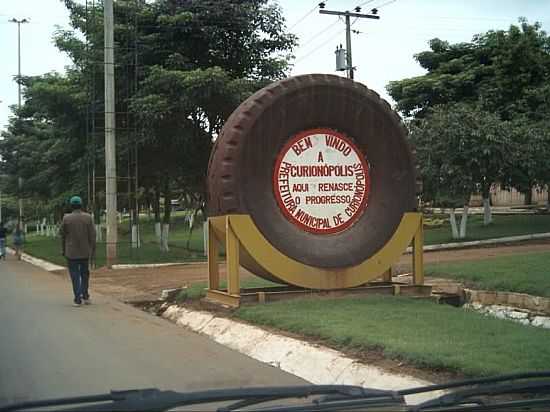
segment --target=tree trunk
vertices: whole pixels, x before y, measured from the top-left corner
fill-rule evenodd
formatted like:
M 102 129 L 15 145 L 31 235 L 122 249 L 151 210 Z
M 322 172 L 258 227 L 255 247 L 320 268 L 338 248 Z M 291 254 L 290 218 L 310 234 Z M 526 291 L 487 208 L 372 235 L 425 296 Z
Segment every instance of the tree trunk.
M 162 252 L 169 252 L 169 232 L 171 213 L 171 194 L 169 186 L 169 181 L 167 177 L 164 184 L 164 212 L 161 236 L 161 242 L 160 246 Z
M 529 187 L 529 189 L 525 191 L 525 205 L 531 205 L 532 201 L 532 187 Z
M 160 241 L 161 237 L 161 233 L 160 212 L 160 191 L 158 187 L 155 187 L 154 192 L 154 199 L 153 204 L 155 223 L 155 233 L 158 240 Z
M 139 248 L 140 246 L 140 241 L 139 236 L 138 225 L 136 224 L 132 224 L 131 229 L 131 240 L 132 248 Z
M 486 226 L 492 223 L 492 217 L 490 199 L 490 191 L 491 185 L 482 188 L 483 207 L 484 209 L 484 226 Z
M 135 208 L 134 220 L 133 223 L 135 227 L 135 240 L 136 248 L 140 248 L 141 247 L 140 228 L 140 208 L 139 201 L 136 201 L 134 208 Z
M 454 208 L 451 208 L 449 213 L 450 217 L 450 221 L 452 233 L 452 238 L 454 239 L 458 239 L 459 235 L 458 230 L 457 223 L 456 219 L 455 210 Z
M 466 236 L 467 228 L 468 210 L 468 206 L 466 203 L 463 208 L 462 216 L 460 226 L 460 239 L 464 239 Z
M 96 234 L 96 242 L 101 242 L 103 241 L 102 230 L 101 224 L 95 224 Z
M 484 216 L 484 226 L 486 226 L 492 223 L 492 216 L 490 203 L 490 199 L 488 198 L 483 198 Z
M 170 224 L 163 223 L 162 227 L 161 244 L 161 250 L 164 252 L 169 252 L 169 234 Z

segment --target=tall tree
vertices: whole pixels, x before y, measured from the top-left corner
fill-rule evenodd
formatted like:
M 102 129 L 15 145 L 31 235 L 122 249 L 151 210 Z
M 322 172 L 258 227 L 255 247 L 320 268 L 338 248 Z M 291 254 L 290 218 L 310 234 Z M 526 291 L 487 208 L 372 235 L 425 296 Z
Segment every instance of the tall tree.
M 437 39 L 430 40 L 430 50 L 415 55 L 416 60 L 428 72 L 421 76 L 390 82 L 386 88 L 396 103 L 396 107 L 407 117 L 422 118 L 428 115 L 430 108 L 451 103 L 462 103 L 478 106 L 483 111 L 496 114 L 505 121 L 511 121 L 516 125 L 513 129 L 518 131 L 530 124 L 527 130 L 534 131 L 533 126 L 550 116 L 550 37 L 542 30 L 539 23 L 531 24 L 521 18 L 519 25 L 513 25 L 507 30 L 491 31 L 475 36 L 472 42 L 453 44 Z M 524 170 L 521 165 L 536 164 L 546 161 L 543 154 L 544 139 L 537 139 L 534 133 L 515 133 L 516 145 L 530 145 L 526 139 L 533 136 L 533 146 L 539 150 L 518 150 L 506 156 L 506 164 L 510 165 L 513 157 L 517 167 L 509 169 L 504 184 L 516 186 L 530 200 L 531 185 L 541 180 L 533 176 L 541 171 Z M 502 159 L 502 151 L 496 142 L 488 147 L 491 138 L 481 129 L 479 146 L 489 151 L 487 156 L 496 156 L 495 167 Z M 491 182 L 481 179 L 482 190 L 487 208 L 487 188 Z
M 476 35 L 470 43 L 451 44 L 436 38 L 429 42 L 430 50 L 419 53 L 414 58 L 428 72 L 424 75 L 390 82 L 386 88 L 397 104 L 397 109 L 407 116 L 422 117 L 427 109 L 436 105 L 457 102 L 463 102 L 480 104 L 484 110 L 497 113 L 505 120 L 509 120 L 519 115 L 525 115 L 529 118 L 539 120 L 545 116 L 549 105 L 548 96 L 550 72 L 550 37 L 542 30 L 540 23 L 530 24 L 525 19 L 520 19 L 520 26 L 512 25 L 508 30 L 490 31 L 484 34 Z
M 496 115 L 483 111 L 478 107 L 465 104 L 448 104 L 434 107 L 428 111 L 424 118 L 413 121 L 411 128 L 411 137 L 415 145 L 424 183 L 424 200 L 441 207 L 450 209 L 450 216 L 453 238 L 464 238 L 466 234 L 468 204 L 471 194 L 481 189 L 487 197 L 491 182 L 503 177 L 507 156 L 511 149 L 511 143 L 508 124 L 500 120 Z M 457 228 L 454 210 L 457 207 L 464 207 L 460 230 Z M 488 224 L 490 215 L 486 215 Z
M 181 197 L 186 194 L 200 205 L 204 204 L 204 182 L 210 149 L 226 118 L 242 100 L 266 83 L 285 76 L 296 38 L 285 31 L 285 21 L 279 6 L 270 0 L 222 0 L 218 1 L 180 0 L 117 0 L 115 4 L 116 75 L 117 147 L 119 161 L 128 157 L 130 144 L 138 143 L 139 177 L 144 193 L 162 193 L 165 197 L 165 220 L 170 218 L 169 197 Z M 104 124 L 101 115 L 103 111 L 103 13 L 101 1 L 97 2 L 95 8 L 75 0 L 64 0 L 70 13 L 71 29 L 57 31 L 53 39 L 59 50 L 68 54 L 74 64 L 66 75 L 48 74 L 24 79 L 25 101 L 20 118 L 14 120 L 0 145 L 4 171 L 12 176 L 9 186 L 15 191 L 15 173 L 25 173 L 30 195 L 56 200 L 58 207 L 69 193 L 86 194 L 86 168 L 89 157 L 96 159 L 99 171 L 102 165 L 103 141 L 99 137 Z M 93 120 L 96 128 L 96 140 L 90 135 L 90 124 Z M 88 139 L 96 142 L 94 153 L 87 145 Z M 45 172 L 35 177 L 37 167 Z M 99 190 L 96 198 L 103 199 Z M 23 131 L 27 139 L 22 141 Z
M 509 160 L 506 164 L 502 181 L 503 185 L 509 187 L 513 186 L 521 192 L 525 194 L 525 204 L 532 204 L 532 188 L 536 187 L 540 189 L 546 188 L 550 190 L 550 121 L 544 121 L 534 122 L 524 118 L 520 118 L 510 123 L 511 147 L 507 155 Z

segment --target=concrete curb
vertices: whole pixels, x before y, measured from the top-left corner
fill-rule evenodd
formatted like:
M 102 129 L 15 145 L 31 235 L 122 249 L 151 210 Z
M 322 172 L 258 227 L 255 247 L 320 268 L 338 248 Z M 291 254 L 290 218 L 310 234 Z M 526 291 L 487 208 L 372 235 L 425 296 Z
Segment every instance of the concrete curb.
M 50 272 L 62 270 L 66 269 L 65 267 L 57 265 L 47 261 L 30 255 L 26 253 L 22 253 L 21 260 L 43 269 Z M 15 255 L 15 251 L 11 248 L 8 247 L 7 250 L 10 254 Z
M 176 263 L 178 262 L 167 263 L 145 264 L 118 264 L 112 265 L 112 269 L 123 269 L 144 268 L 155 268 L 172 266 L 187 265 L 196 265 L 201 264 L 201 265 L 206 263 L 206 261 L 202 262 L 182 262 Z
M 523 235 L 499 238 L 481 240 L 477 241 L 459 242 L 447 243 L 443 244 L 429 245 L 424 246 L 423 251 L 432 251 L 454 249 L 458 249 L 481 245 L 486 245 L 506 243 L 540 239 L 545 239 L 550 238 L 550 233 L 539 233 L 537 234 Z M 408 247 L 406 250 L 407 253 L 412 253 L 412 247 Z
M 365 387 L 394 390 L 427 385 L 432 383 L 401 374 L 387 372 L 378 367 L 366 365 L 344 355 L 338 351 L 292 338 L 275 334 L 258 327 L 238 322 L 206 312 L 191 310 L 171 304 L 161 316 L 174 322 L 178 325 L 200 334 L 204 335 L 221 344 L 257 360 L 271 365 L 302 378 L 314 384 L 339 384 L 356 385 Z M 409 397 L 408 402 L 418 402 L 438 396 L 441 392 L 413 396 Z

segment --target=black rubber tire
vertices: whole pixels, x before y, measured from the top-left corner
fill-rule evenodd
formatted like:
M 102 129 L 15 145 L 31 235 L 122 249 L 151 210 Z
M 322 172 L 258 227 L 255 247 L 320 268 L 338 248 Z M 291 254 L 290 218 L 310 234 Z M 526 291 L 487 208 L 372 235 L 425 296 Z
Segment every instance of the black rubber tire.
M 249 214 L 261 232 L 275 248 L 292 258 L 308 265 L 327 268 L 355 266 L 373 255 L 390 239 L 400 222 L 404 212 L 416 210 L 416 174 L 413 155 L 407 140 L 407 132 L 399 117 L 379 95 L 361 84 L 338 76 L 315 74 L 292 77 L 272 84 L 257 92 L 240 105 L 229 118 L 215 144 L 210 159 L 208 173 L 208 211 L 210 216 L 230 214 Z M 272 185 L 272 175 L 276 158 L 285 143 L 297 133 L 311 128 L 330 128 L 349 136 L 365 156 L 370 166 L 370 190 L 367 208 L 355 223 L 344 231 L 329 235 L 322 235 L 305 232 L 287 220 L 280 210 L 276 201 Z

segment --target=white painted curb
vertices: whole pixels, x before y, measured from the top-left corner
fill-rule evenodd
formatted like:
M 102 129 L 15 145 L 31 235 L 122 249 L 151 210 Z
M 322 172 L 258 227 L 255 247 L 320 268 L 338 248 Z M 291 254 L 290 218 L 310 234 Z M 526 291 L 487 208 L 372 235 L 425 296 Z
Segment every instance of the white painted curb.
M 234 321 L 205 312 L 186 309 L 173 304 L 161 315 L 179 325 L 206 336 L 219 343 L 259 361 L 269 364 L 306 380 L 314 384 L 343 384 L 374 388 L 395 390 L 432 384 L 430 382 L 404 375 L 387 372 L 378 367 L 366 365 L 344 355 L 338 351 L 292 338 L 275 334 L 258 327 Z M 440 391 L 427 394 L 421 394 L 408 397 L 407 402 L 414 403 L 429 399 L 444 393 Z
M 53 272 L 51 271 L 65 270 L 66 268 L 62 266 L 57 265 L 50 262 L 30 255 L 22 252 L 21 260 L 48 271 Z M 15 251 L 11 248 L 6 248 L 10 254 L 15 255 Z
M 431 245 L 427 245 L 423 247 L 423 251 L 430 251 L 452 249 L 458 249 L 472 246 L 485 245 L 506 243 L 530 240 L 543 239 L 550 238 L 550 233 L 540 233 L 536 234 L 523 235 L 499 238 L 481 240 L 477 241 L 459 242 Z M 412 247 L 408 247 L 406 250 L 407 254 L 412 252 Z
M 172 266 L 183 265 L 203 264 L 206 262 L 184 262 L 176 263 L 178 262 L 173 262 L 171 263 L 167 263 L 145 264 L 118 264 L 112 265 L 113 270 L 114 269 L 123 269 L 144 268 L 155 268 Z

